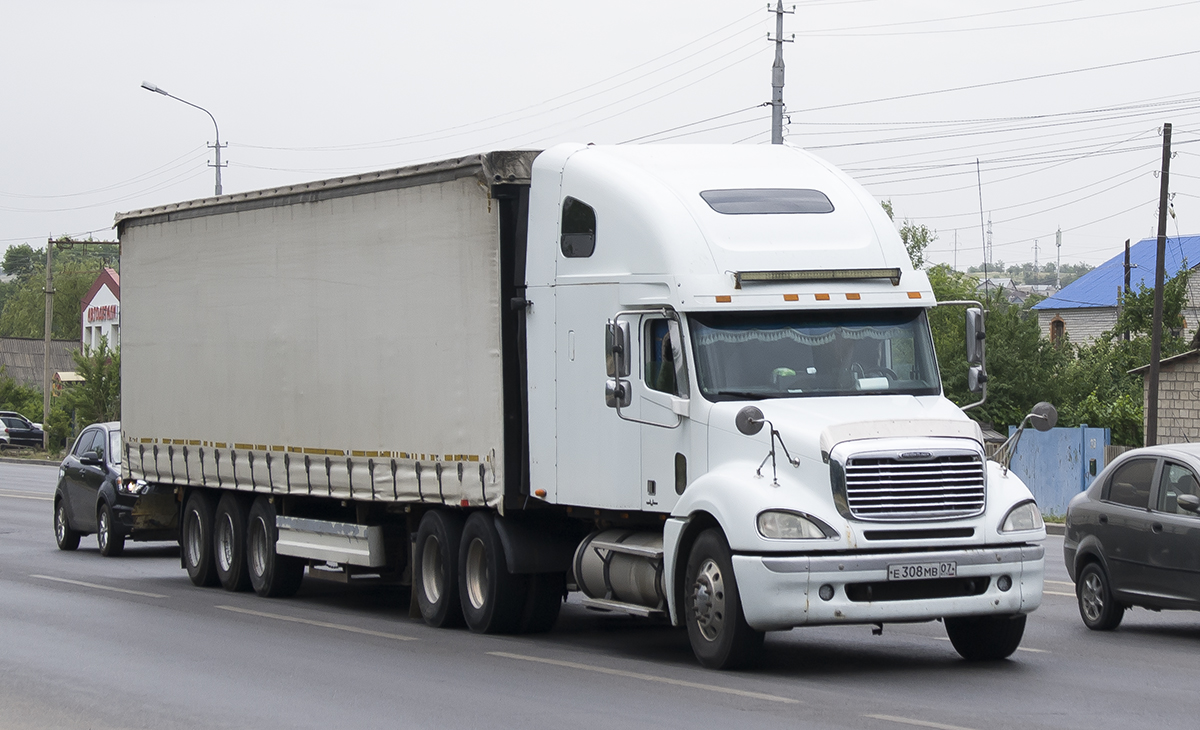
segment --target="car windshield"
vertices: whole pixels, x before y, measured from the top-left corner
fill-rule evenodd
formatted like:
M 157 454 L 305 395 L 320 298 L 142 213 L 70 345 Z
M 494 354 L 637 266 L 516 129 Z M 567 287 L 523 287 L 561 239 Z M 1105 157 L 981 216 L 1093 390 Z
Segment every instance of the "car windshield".
M 881 394 L 935 395 L 942 391 L 927 320 L 923 309 L 878 311 L 798 311 L 738 313 L 695 313 L 688 318 L 700 392 L 709 400 L 727 400 L 840 395 Z
M 121 436 L 120 431 L 109 431 L 109 443 L 108 454 L 110 462 L 116 465 L 121 465 Z

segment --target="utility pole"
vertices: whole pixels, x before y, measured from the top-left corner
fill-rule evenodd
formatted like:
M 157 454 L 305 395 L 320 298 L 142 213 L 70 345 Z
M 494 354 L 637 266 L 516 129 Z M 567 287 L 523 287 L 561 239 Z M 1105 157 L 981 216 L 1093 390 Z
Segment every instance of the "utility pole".
M 1056 266 L 1056 284 L 1055 282 L 1056 291 L 1061 289 L 1061 251 L 1062 233 L 1060 227 L 1056 232 L 1056 247 L 1057 251 Z
M 53 316 L 53 299 L 54 295 L 51 252 L 54 245 L 53 239 L 48 238 L 46 248 L 46 273 L 45 300 L 44 341 L 43 384 L 43 449 L 48 451 L 51 386 L 51 375 L 50 371 L 52 326 Z
M 1036 286 L 1038 282 L 1040 270 L 1039 269 L 1038 255 L 1039 249 L 1038 239 L 1035 238 L 1035 243 L 1033 249 L 1034 253 L 1033 278 L 1033 285 Z
M 1124 270 L 1124 291 L 1126 297 L 1130 291 L 1131 281 L 1130 241 L 1130 240 L 1128 238 L 1125 243 Z M 1124 333 L 1124 340 L 1128 342 L 1130 339 L 1130 333 L 1127 328 Z
M 954 249 L 954 268 L 957 272 L 957 256 L 958 236 L 958 232 L 955 228 Z
M 783 15 L 794 13 L 794 9 L 788 12 L 783 9 L 782 0 L 777 0 L 777 7 L 773 10 L 767 5 L 768 11 L 776 14 L 776 29 L 775 38 L 771 39 L 768 33 L 768 40 L 773 40 L 776 46 L 775 60 L 772 69 L 772 144 L 783 144 L 783 118 L 784 104 L 783 99 L 784 75 L 783 42 L 793 42 L 794 36 L 790 39 L 783 39 Z
M 1159 382 L 1163 317 L 1163 293 L 1165 278 L 1165 258 L 1168 196 L 1169 188 L 1169 172 L 1172 126 L 1169 122 L 1163 124 L 1163 150 L 1161 174 L 1156 255 L 1155 286 L 1151 349 L 1147 387 L 1147 414 L 1145 440 L 1145 446 L 1157 445 L 1157 433 Z

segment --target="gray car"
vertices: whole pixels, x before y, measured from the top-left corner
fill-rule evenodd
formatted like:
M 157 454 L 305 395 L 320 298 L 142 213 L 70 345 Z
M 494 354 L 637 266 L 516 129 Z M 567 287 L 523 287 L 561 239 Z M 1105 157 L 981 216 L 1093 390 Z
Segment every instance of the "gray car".
M 1122 454 L 1097 476 L 1090 488 L 1073 498 L 1067 510 L 1064 549 L 1065 566 L 1075 583 L 1081 618 L 1091 630 L 1110 630 L 1118 626 L 1127 607 L 1200 610 L 1200 444 L 1175 444 L 1137 449 Z

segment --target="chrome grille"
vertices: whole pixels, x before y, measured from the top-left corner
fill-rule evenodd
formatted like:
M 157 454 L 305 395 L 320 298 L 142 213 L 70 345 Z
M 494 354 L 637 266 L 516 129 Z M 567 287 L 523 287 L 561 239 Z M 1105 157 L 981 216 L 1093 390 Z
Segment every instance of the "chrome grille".
M 984 464 L 977 454 L 932 455 L 927 459 L 911 460 L 890 456 L 873 454 L 848 459 L 845 466 L 845 484 L 847 505 L 853 517 L 864 520 L 900 520 L 945 519 L 975 516 L 983 512 L 985 504 Z

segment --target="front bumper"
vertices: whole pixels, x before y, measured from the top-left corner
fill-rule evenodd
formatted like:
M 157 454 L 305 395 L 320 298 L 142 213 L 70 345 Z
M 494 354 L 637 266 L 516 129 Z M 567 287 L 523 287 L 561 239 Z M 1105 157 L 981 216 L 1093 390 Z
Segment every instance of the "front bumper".
M 1040 545 L 1018 545 L 945 550 L 933 552 L 899 552 L 845 555 L 800 556 L 734 555 L 733 565 L 745 617 L 750 626 L 758 630 L 780 630 L 802 625 L 855 624 L 921 621 L 950 616 L 1008 615 L 1030 613 L 1041 604 L 1044 573 L 1044 548 Z M 888 566 L 904 563 L 937 563 L 949 561 L 957 562 L 957 577 L 952 581 L 888 581 Z M 820 587 L 830 585 L 834 593 L 828 601 L 819 597 Z M 1008 575 L 1012 584 L 1008 590 L 1000 590 L 998 578 Z
M 175 501 L 174 488 L 168 485 L 151 484 L 145 493 L 138 495 L 117 492 L 115 502 L 112 506 L 115 519 L 124 533 L 136 539 L 170 539 L 178 524 L 178 506 Z

